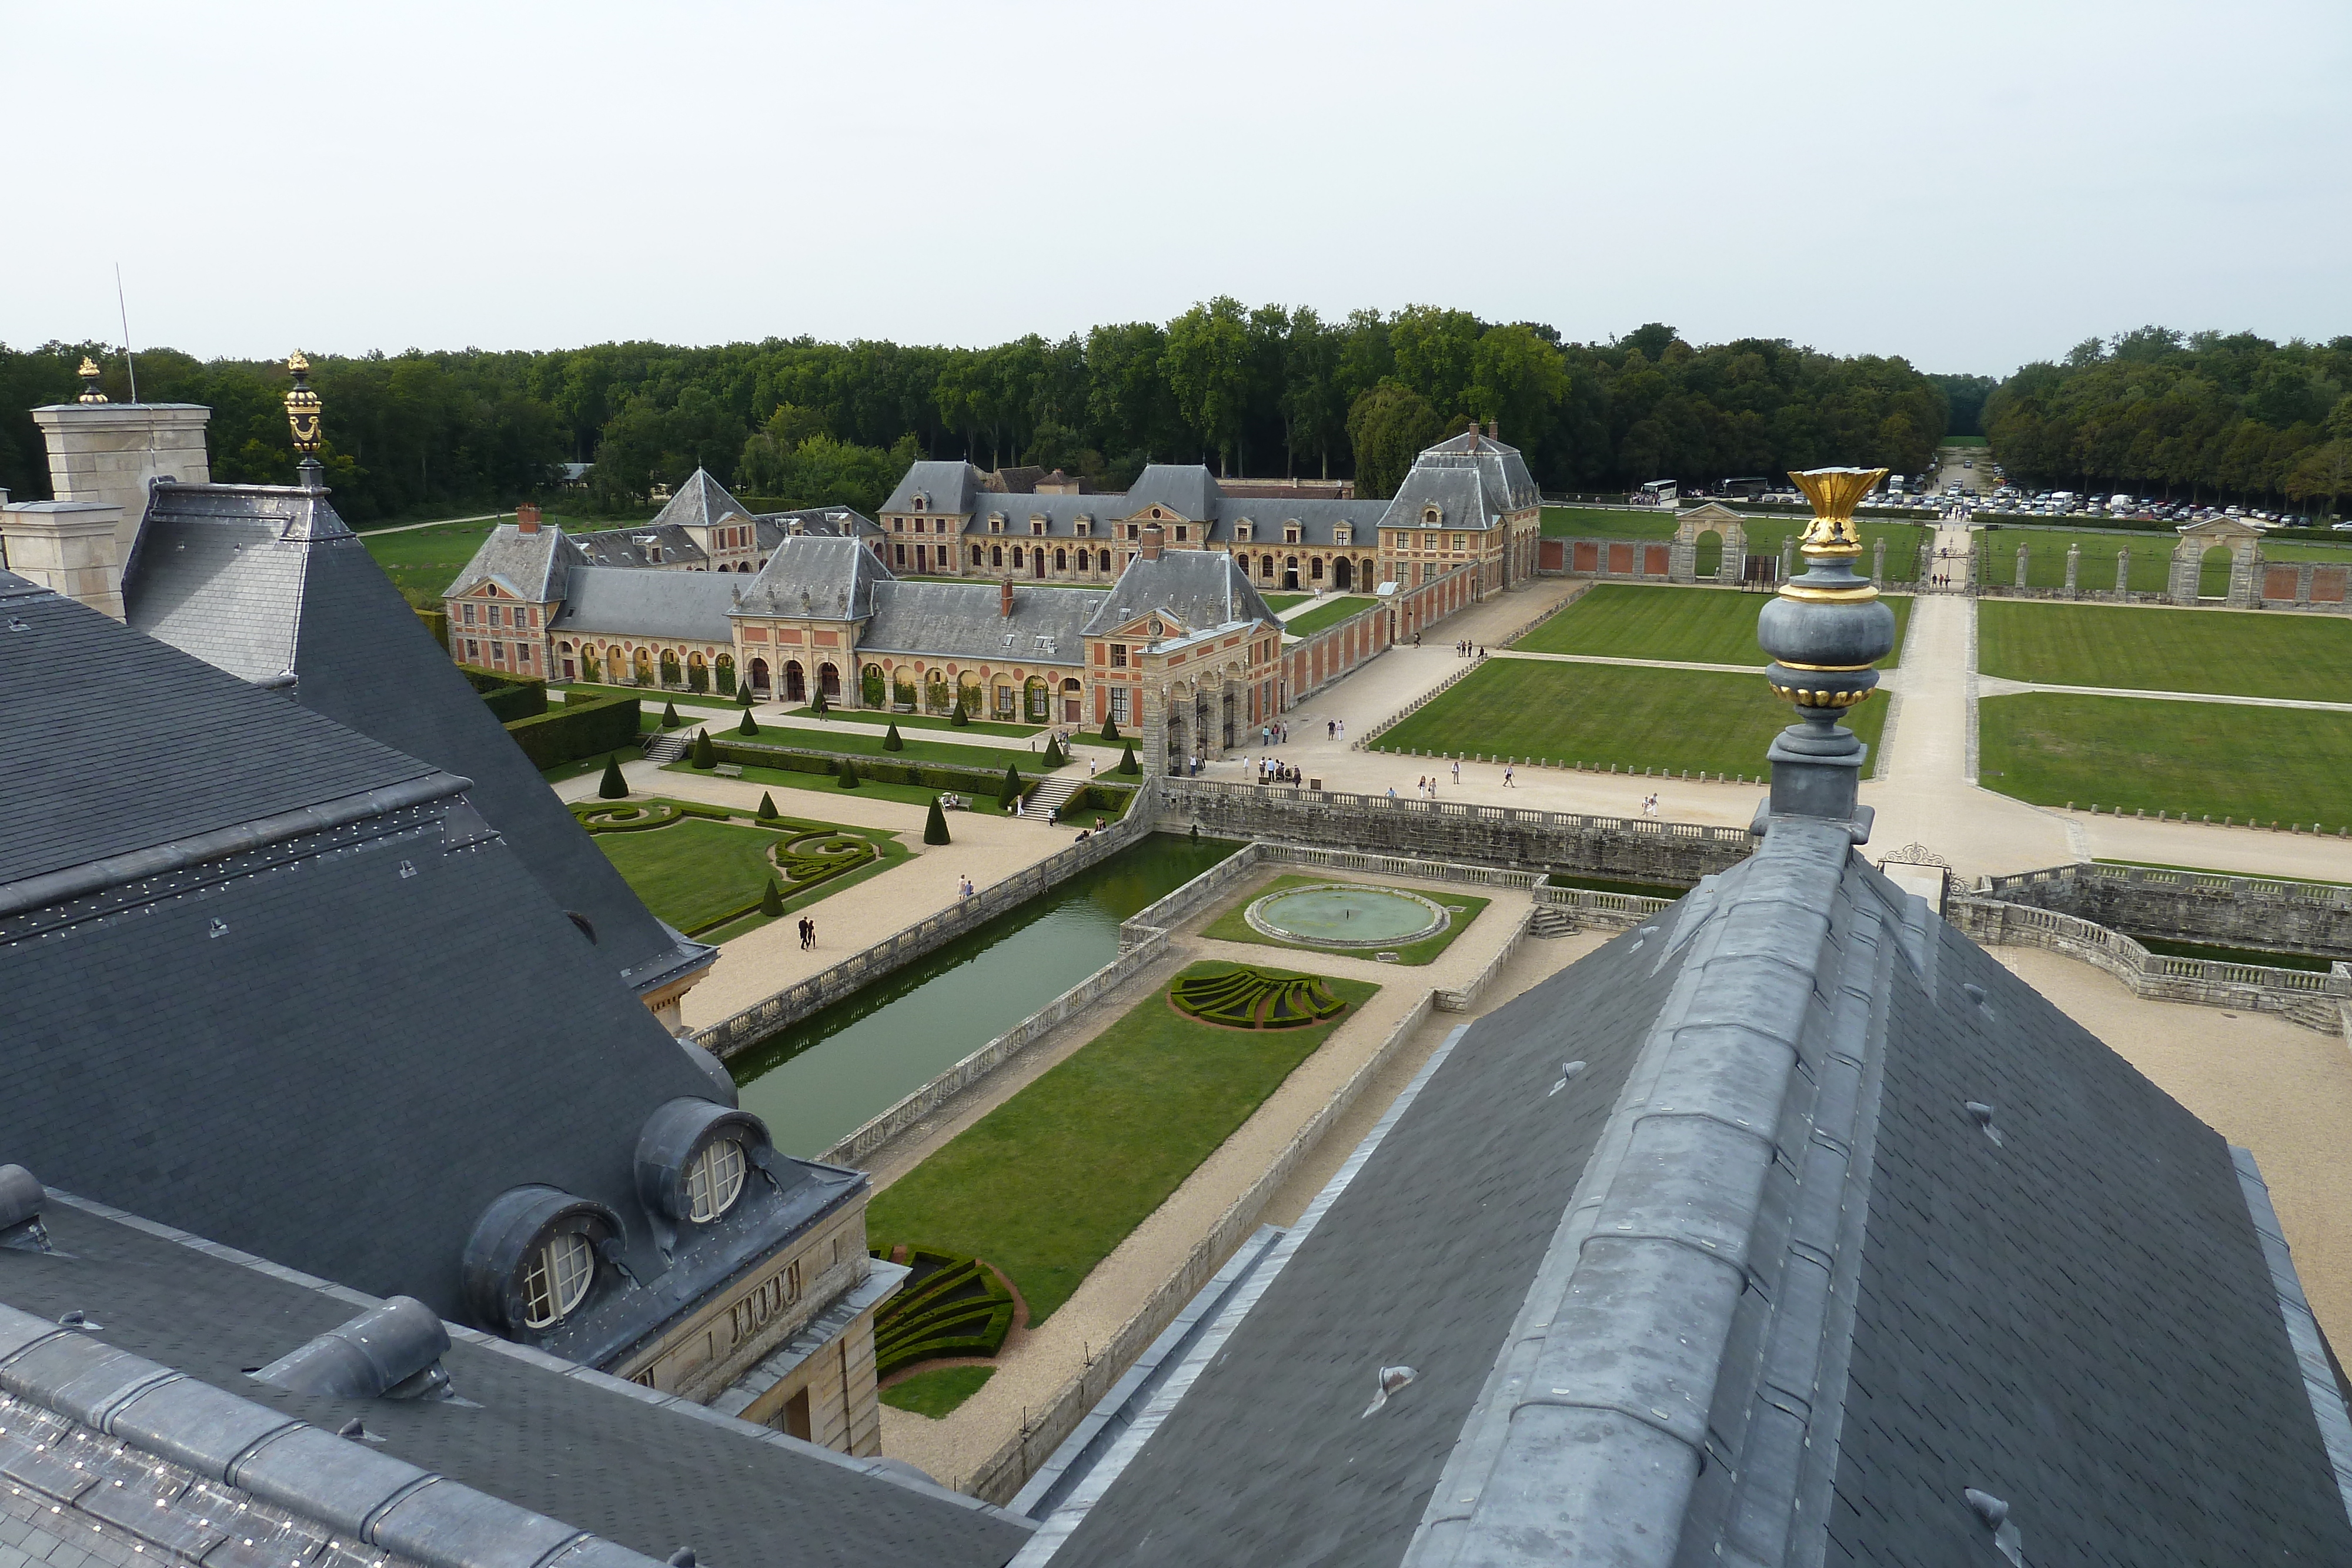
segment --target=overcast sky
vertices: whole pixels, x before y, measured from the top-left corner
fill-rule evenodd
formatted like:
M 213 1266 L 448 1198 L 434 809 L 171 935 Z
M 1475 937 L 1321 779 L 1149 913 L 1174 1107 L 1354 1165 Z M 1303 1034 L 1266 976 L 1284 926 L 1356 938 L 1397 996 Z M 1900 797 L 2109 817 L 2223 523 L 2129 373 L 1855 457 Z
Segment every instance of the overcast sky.
M 1995 372 L 2144 322 L 2322 339 L 2352 332 L 2352 12 L 2346 0 L 1944 5 L 1698 4 L 1397 5 L 690 4 L 65 5 L 0 0 L 0 89 L 15 201 L 0 249 L 0 342 L 118 338 L 113 263 L 123 265 L 133 340 L 213 356 L 457 347 L 551 348 L 630 338 L 701 343 L 800 335 L 973 344 L 1173 314 L 1214 293 L 1323 310 L 1436 303 L 1599 340 L 1663 319 L 1696 341 L 1780 336 L 1830 350 L 1900 353 L 1926 370 Z

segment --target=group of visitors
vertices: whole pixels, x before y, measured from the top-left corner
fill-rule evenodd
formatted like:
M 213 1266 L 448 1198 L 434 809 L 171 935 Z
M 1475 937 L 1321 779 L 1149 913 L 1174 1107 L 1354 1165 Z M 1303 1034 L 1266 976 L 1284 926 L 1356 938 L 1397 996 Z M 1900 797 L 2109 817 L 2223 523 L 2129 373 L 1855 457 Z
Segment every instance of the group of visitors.
M 1327 722 L 1327 738 L 1337 740 L 1345 738 L 1345 725 L 1343 719 L 1333 719 Z
M 1642 814 L 1645 817 L 1654 817 L 1660 814 L 1659 797 L 1653 793 L 1643 798 L 1641 804 Z
M 1262 747 L 1276 744 L 1286 744 L 1289 738 L 1287 723 L 1273 722 L 1260 726 Z
M 1254 759 L 1246 757 L 1243 759 L 1244 776 L 1248 778 L 1254 770 L 1258 782 L 1267 784 L 1297 784 L 1303 782 L 1303 776 L 1298 768 L 1270 757 L 1264 757 Z
M 1454 643 L 1454 650 L 1458 657 L 1469 658 L 1485 656 L 1485 648 L 1470 640 L 1463 640 Z
M 958 896 L 959 900 L 973 897 L 976 891 L 971 879 L 968 875 L 961 877 Z
M 816 929 L 813 917 L 803 915 L 797 923 L 800 944 L 802 950 L 814 951 L 816 946 Z

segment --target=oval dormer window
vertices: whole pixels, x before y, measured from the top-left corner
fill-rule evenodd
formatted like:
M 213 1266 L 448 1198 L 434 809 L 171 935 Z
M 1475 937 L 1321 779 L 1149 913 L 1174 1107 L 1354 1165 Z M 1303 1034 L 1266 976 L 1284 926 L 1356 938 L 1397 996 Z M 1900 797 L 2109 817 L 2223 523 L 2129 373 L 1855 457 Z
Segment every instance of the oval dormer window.
M 521 1282 L 524 1326 L 537 1330 L 553 1326 L 578 1308 L 587 1292 L 594 1273 L 594 1250 L 587 1237 L 574 1230 L 552 1235 L 532 1251 Z
M 705 1223 L 717 1219 L 731 1207 L 743 1189 L 747 1164 L 741 1141 L 732 1138 L 716 1138 L 705 1145 L 691 1160 L 686 1175 L 686 1196 L 690 1221 Z

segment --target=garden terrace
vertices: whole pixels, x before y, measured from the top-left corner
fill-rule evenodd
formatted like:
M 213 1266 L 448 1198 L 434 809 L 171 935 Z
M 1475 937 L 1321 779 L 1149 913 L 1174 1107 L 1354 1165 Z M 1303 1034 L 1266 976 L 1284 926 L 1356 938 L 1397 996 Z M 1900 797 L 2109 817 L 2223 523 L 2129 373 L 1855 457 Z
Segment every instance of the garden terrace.
M 1979 669 L 1984 674 L 2038 684 L 2214 693 L 2264 697 L 2352 700 L 2352 622 L 2332 617 L 2275 614 L 2199 613 L 2178 610 L 1987 600 L 1979 604 Z
M 572 807 L 574 816 L 655 915 L 689 935 L 720 931 L 731 936 L 757 927 L 761 898 L 771 880 L 777 883 L 783 911 L 800 908 L 906 858 L 908 852 L 890 833 L 794 819 L 753 822 L 749 812 L 666 799 L 583 801 Z
M 1769 658 L 1757 643 L 1757 622 L 1766 598 L 1727 590 L 1600 582 L 1510 644 L 1514 650 L 1588 656 L 1710 663 L 1763 668 Z M 1896 615 L 1896 650 L 1881 666 L 1893 667 L 1898 661 L 1911 606 L 1908 595 L 1890 595 L 1885 600 Z
M 1351 951 L 1358 956 L 1374 956 L 1363 950 L 1370 944 L 1351 941 L 1344 947 L 1318 944 L 1304 935 L 1286 939 L 1261 928 L 1249 918 L 1249 911 L 1260 902 L 1288 892 L 1333 885 L 1328 876 L 1285 875 L 1232 904 L 1201 932 L 1202 936 L 1213 939 L 1309 951 Z M 1441 929 L 1408 941 L 1378 943 L 1379 956 L 1409 966 L 1427 965 L 1444 952 L 1486 907 L 1490 900 L 1453 890 L 1410 894 L 1369 884 L 1349 884 L 1368 894 L 1411 898 L 1433 904 L 1448 918 Z

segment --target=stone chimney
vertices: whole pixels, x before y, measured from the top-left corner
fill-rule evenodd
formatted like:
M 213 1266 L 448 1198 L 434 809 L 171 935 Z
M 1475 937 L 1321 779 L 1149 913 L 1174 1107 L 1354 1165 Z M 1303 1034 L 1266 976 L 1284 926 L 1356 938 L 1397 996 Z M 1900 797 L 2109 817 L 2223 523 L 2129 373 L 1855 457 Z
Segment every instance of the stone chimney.
M 541 509 L 538 504 L 528 502 L 519 503 L 516 511 L 516 525 L 519 534 L 534 535 L 541 530 Z
M 160 478 L 188 484 L 211 483 L 205 432 L 210 411 L 201 404 L 76 403 L 36 407 L 30 413 L 45 437 L 55 501 L 105 505 L 117 509 L 112 554 L 117 571 L 127 561 L 146 513 L 150 484 Z M 119 612 L 120 581 L 114 587 Z
M 1148 523 L 1143 526 L 1140 532 L 1139 559 L 1149 561 L 1160 559 L 1163 552 L 1163 531 L 1161 526 L 1156 523 Z
M 1011 618 L 1014 612 L 1014 590 L 1012 580 L 1008 578 L 1001 580 L 1000 587 L 1000 612 L 1002 618 Z
M 1499 442 L 1499 421 L 1495 419 L 1491 419 L 1487 422 L 1486 434 L 1488 440 Z
M 117 544 L 121 529 L 122 507 L 111 502 L 50 501 L 0 506 L 0 553 L 6 570 L 122 622 L 125 618 L 121 590 L 121 561 Z

